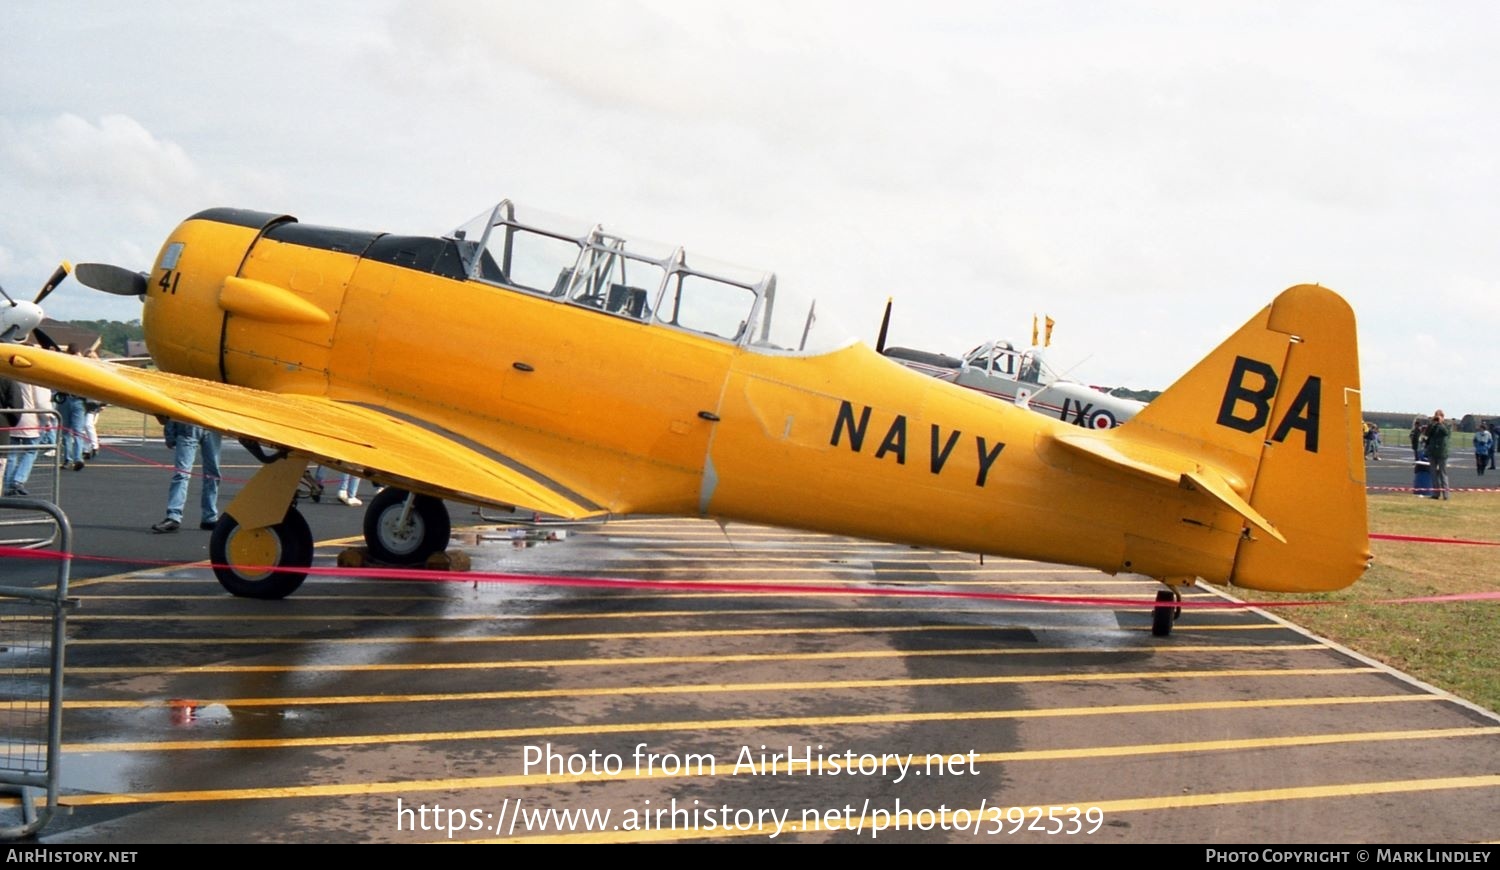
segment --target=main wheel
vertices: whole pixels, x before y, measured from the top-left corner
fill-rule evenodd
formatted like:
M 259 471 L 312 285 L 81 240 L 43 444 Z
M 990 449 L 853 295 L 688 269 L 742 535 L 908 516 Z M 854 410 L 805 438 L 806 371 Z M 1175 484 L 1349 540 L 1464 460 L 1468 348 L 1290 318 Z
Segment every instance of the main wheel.
M 223 587 L 233 595 L 261 599 L 279 599 L 291 594 L 303 583 L 313 555 L 313 537 L 307 522 L 293 506 L 281 522 L 266 528 L 244 529 L 232 515 L 223 514 L 215 527 L 209 543 L 209 552 L 215 575 Z
M 402 518 L 410 492 L 388 487 L 374 497 L 366 511 L 364 521 L 365 540 L 371 555 L 379 561 L 397 565 L 417 565 L 425 563 L 428 557 L 447 548 L 451 530 L 450 518 L 442 500 L 431 496 L 418 495 L 413 498 L 411 509 L 403 524 Z
M 1180 598 L 1176 591 L 1165 589 L 1158 591 L 1156 598 L 1157 605 L 1153 608 L 1152 617 L 1152 635 L 1159 637 L 1165 637 L 1170 635 L 1173 624 L 1180 614 L 1181 609 L 1178 605 Z

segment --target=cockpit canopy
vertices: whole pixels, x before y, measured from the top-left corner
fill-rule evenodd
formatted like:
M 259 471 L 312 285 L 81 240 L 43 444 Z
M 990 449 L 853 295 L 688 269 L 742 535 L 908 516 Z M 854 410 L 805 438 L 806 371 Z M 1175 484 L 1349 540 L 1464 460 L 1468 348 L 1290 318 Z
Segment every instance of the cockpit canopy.
M 1044 385 L 1063 379 L 1046 361 L 1040 348 L 1033 348 L 1023 351 L 1015 348 L 1009 341 L 988 341 L 972 350 L 963 358 L 967 367 L 978 370 L 986 374 L 1005 376 L 1021 382 Z
M 452 232 L 469 279 L 528 292 L 606 314 L 703 335 L 767 353 L 822 353 L 853 341 L 816 308 L 815 301 L 777 290 L 775 274 L 737 267 L 686 253 L 683 248 L 624 238 L 601 227 L 525 208 L 506 200 Z

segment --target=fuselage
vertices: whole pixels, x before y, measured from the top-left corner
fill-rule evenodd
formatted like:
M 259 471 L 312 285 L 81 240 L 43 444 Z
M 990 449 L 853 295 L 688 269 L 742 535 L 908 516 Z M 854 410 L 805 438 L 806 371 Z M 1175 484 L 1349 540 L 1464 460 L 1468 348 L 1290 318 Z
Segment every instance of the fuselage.
M 823 353 L 786 352 L 641 317 L 623 316 L 467 274 L 454 239 L 392 236 L 307 226 L 261 213 L 217 210 L 188 219 L 168 240 L 152 273 L 143 320 L 153 358 L 163 370 L 272 392 L 317 395 L 373 407 L 428 426 L 566 488 L 610 513 L 704 515 L 922 545 L 1169 576 L 1188 574 L 1222 580 L 1232 565 L 1240 531 L 1239 518 L 1130 476 L 1077 474 L 1080 458 L 1055 446 L 1052 436 L 1103 437 L 913 372 L 857 343 Z

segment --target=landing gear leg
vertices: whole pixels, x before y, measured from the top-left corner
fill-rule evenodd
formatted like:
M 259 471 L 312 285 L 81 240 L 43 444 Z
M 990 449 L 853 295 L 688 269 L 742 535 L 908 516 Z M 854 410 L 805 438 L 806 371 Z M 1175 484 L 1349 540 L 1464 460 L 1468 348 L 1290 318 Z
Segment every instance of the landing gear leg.
M 1165 637 L 1170 635 L 1174 623 L 1181 613 L 1181 595 L 1180 588 L 1174 585 L 1167 589 L 1159 590 L 1156 597 L 1157 603 L 1152 612 L 1152 635 L 1159 637 Z
M 365 539 L 371 555 L 378 561 L 396 565 L 422 565 L 428 557 L 446 549 L 451 531 L 450 517 L 442 500 L 431 496 L 418 495 L 388 486 L 374 497 L 366 511 L 364 522 Z
M 210 558 L 216 577 L 225 589 L 236 596 L 269 599 L 283 598 L 295 591 L 304 580 L 313 555 L 313 536 L 305 520 L 292 504 L 306 462 L 283 456 L 263 466 L 222 513 L 209 543 Z

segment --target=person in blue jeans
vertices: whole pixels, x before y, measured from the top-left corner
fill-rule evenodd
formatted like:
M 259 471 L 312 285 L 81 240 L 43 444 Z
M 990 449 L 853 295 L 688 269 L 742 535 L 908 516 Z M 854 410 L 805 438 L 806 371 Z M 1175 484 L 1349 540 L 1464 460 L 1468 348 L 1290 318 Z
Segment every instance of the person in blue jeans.
M 6 420 L 10 425 L 10 443 L 18 448 L 10 452 L 3 478 L 3 496 L 24 496 L 29 495 L 26 485 L 43 437 L 45 422 L 39 412 L 43 394 L 43 389 L 30 384 L 11 381 L 12 386 L 11 399 L 2 403 L 17 410 L 13 420 Z
M 83 455 L 87 448 L 87 415 L 84 397 L 66 393 L 54 391 L 53 402 L 60 418 L 59 422 L 60 430 L 58 434 L 63 451 L 62 460 L 62 467 L 76 471 L 84 469 Z
M 187 499 L 189 482 L 195 461 L 201 458 L 203 477 L 201 492 L 201 517 L 199 527 L 206 530 L 214 528 L 218 519 L 217 498 L 220 479 L 219 461 L 221 446 L 221 437 L 218 433 L 190 424 L 169 420 L 164 423 L 164 438 L 167 446 L 174 450 L 174 471 L 170 485 L 165 519 L 150 528 L 156 533 L 175 532 L 180 528 Z
M 361 506 L 363 502 L 358 498 L 359 478 L 352 474 L 341 473 L 336 497 L 340 503 L 353 507 Z M 322 493 L 322 489 L 326 486 L 324 473 L 327 469 L 322 466 L 317 466 L 314 478 L 319 488 L 317 495 L 313 497 L 313 501 L 319 501 Z

